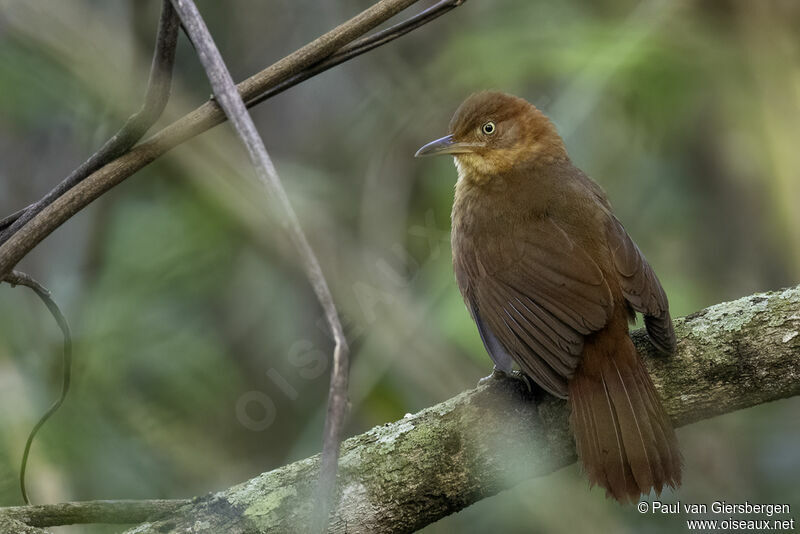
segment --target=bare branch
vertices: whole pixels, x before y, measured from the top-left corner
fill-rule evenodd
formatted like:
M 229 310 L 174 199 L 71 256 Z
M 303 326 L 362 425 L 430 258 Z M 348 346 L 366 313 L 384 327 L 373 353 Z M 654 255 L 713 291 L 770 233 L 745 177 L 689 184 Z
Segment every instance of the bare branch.
M 343 442 L 340 466 L 338 503 L 328 532 L 344 534 L 411 532 L 532 477 L 542 477 L 576 461 L 566 402 L 547 396 L 533 402 L 525 386 L 515 381 L 494 381 L 393 423 L 377 427 Z M 787 290 L 758 294 L 719 304 L 675 321 L 678 346 L 675 356 L 661 357 L 649 342 L 643 328 L 632 335 L 676 427 L 749 407 L 800 394 L 800 286 Z M 278 468 L 223 491 L 192 500 L 166 519 L 136 527 L 129 534 L 160 534 L 190 531 L 197 534 L 301 532 L 314 506 L 314 484 L 319 464 L 319 455 Z M 36 517 L 48 516 L 49 507 L 37 507 Z M 18 508 L 0 509 L 0 517 Z M 695 451 L 683 450 L 687 457 Z
M 169 99 L 179 23 L 169 0 L 164 0 L 157 33 L 156 44 L 147 88 L 143 105 L 140 110 L 130 117 L 119 131 L 112 137 L 94 154 L 40 200 L 0 221 L 0 244 L 4 243 L 11 236 L 56 199 L 98 169 L 126 152 L 137 143 L 160 117 Z
M 61 196 L 11 236 L 0 247 L 0 276 L 8 272 L 29 252 L 58 227 L 94 200 L 176 146 L 225 121 L 225 115 L 214 100 L 207 102 L 163 129 L 142 143 L 93 173 L 78 185 Z M 245 101 L 253 100 L 272 88 L 310 69 L 339 49 L 358 38 L 418 0 L 380 0 L 370 8 L 238 85 L 239 91 Z M 340 59 L 344 61 L 394 39 L 445 12 L 445 5 L 456 7 L 464 1 L 445 1 L 432 8 L 425 19 L 418 19 L 416 25 L 399 25 L 391 34 L 383 34 L 381 38 L 351 51 L 351 55 Z
M 7 216 L 0 220 L 0 232 L 11 226 L 14 222 L 18 220 L 21 215 L 33 206 L 33 204 L 31 204 L 26 207 L 15 212 Z
M 389 42 L 426 24 L 455 8 L 463 4 L 467 0 L 441 0 L 436 4 L 403 22 L 369 36 L 357 40 L 342 48 L 328 58 L 304 70 L 246 102 L 247 106 L 251 107 L 287 90 L 304 81 L 342 63 Z
M 319 263 L 302 229 L 299 221 L 261 138 L 211 35 L 197 8 L 192 0 L 171 0 L 183 23 L 184 29 L 190 38 L 206 71 L 215 96 L 246 148 L 259 179 L 273 198 L 277 199 L 284 213 L 287 229 L 300 255 L 307 276 L 325 313 L 326 319 L 335 341 L 333 364 L 328 401 L 328 410 L 325 423 L 320 481 L 319 524 L 314 528 L 314 532 L 324 530 L 327 524 L 329 504 L 335 487 L 338 456 L 343 424 L 347 411 L 348 363 L 349 351 L 340 320 L 329 288 Z
M 69 390 L 71 378 L 72 356 L 72 340 L 69 326 L 65 317 L 47 289 L 29 275 L 18 271 L 12 271 L 3 281 L 13 286 L 21 285 L 33 290 L 46 306 L 56 321 L 63 334 L 62 387 L 60 395 L 35 425 L 29 434 L 25 445 L 20 467 L 19 482 L 24 504 L 29 504 L 25 481 L 26 468 L 31 447 L 36 434 L 49 418 L 58 410 L 65 400 Z
M 33 527 L 47 527 L 78 524 L 135 524 L 147 521 L 153 521 L 173 513 L 181 507 L 191 503 L 190 499 L 178 499 L 174 500 L 108 500 L 12 507 L 0 509 L 0 519 L 6 517 Z

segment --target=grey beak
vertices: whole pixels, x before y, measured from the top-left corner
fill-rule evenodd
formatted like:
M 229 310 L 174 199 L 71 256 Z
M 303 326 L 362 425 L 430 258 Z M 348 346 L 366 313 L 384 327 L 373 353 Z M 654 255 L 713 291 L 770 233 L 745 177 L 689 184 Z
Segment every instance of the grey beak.
M 476 143 L 471 143 L 455 142 L 452 134 L 426 144 L 419 149 L 415 154 L 416 158 L 435 155 L 450 154 L 471 153 L 475 147 L 480 145 Z

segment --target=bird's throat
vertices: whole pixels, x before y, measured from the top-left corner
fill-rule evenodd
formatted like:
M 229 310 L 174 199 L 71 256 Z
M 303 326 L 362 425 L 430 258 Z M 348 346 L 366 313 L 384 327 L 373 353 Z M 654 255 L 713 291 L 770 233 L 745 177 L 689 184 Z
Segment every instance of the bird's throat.
M 454 157 L 454 162 L 458 175 L 458 183 L 463 185 L 484 186 L 490 183 L 494 177 L 493 169 L 486 165 L 480 157 L 476 155 L 471 154 L 467 155 L 461 155 Z

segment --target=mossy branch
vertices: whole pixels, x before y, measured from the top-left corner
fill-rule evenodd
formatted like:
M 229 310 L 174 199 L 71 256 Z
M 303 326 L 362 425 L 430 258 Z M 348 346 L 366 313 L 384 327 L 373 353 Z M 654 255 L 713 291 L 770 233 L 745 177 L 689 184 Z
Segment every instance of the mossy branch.
M 47 534 L 47 531 L 34 527 L 28 525 L 21 521 L 0 514 L 0 534 Z
M 576 456 L 565 403 L 550 397 L 531 399 L 524 387 L 513 380 L 481 386 L 413 415 L 344 441 L 341 452 L 338 502 L 329 530 L 335 533 L 409 533 L 532 477 L 543 476 L 575 462 Z M 677 426 L 775 400 L 800 395 L 800 286 L 792 289 L 755 295 L 713 306 L 675 322 L 679 348 L 673 357 L 658 356 L 641 330 L 632 334 L 668 410 Z M 199 533 L 232 533 L 301 532 L 312 510 L 319 459 L 318 455 L 263 474 L 237 486 L 186 503 L 160 521 L 145 523 L 131 530 L 128 534 Z

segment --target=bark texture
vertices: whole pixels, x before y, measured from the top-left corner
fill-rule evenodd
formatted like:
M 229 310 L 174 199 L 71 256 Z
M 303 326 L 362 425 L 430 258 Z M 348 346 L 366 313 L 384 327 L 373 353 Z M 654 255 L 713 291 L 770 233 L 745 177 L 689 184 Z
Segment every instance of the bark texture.
M 566 403 L 545 395 L 531 395 L 519 381 L 509 380 L 486 384 L 435 406 L 344 441 L 341 453 L 338 504 L 329 532 L 340 533 L 396 533 L 413 531 L 529 478 L 545 475 L 576 461 L 573 439 L 568 427 Z M 677 426 L 775 400 L 800 394 L 800 287 L 781 291 L 759 294 L 710 307 L 675 322 L 679 348 L 673 357 L 658 356 L 641 329 L 632 336 L 648 367 L 667 410 Z M 313 507 L 313 485 L 317 478 L 318 455 L 263 474 L 238 486 L 195 500 L 169 519 L 137 526 L 129 533 L 235 533 L 304 532 Z
M 27 525 L 24 523 L 15 519 L 0 514 L 0 533 L 5 534 L 47 534 L 47 531 Z
M 0 527 L 3 520 L 13 520 L 30 526 L 39 528 L 78 524 L 135 524 L 158 519 L 172 514 L 179 508 L 190 503 L 189 499 L 181 500 L 109 500 L 20 506 L 0 508 Z M 7 532 L 0 528 L 1 533 Z

